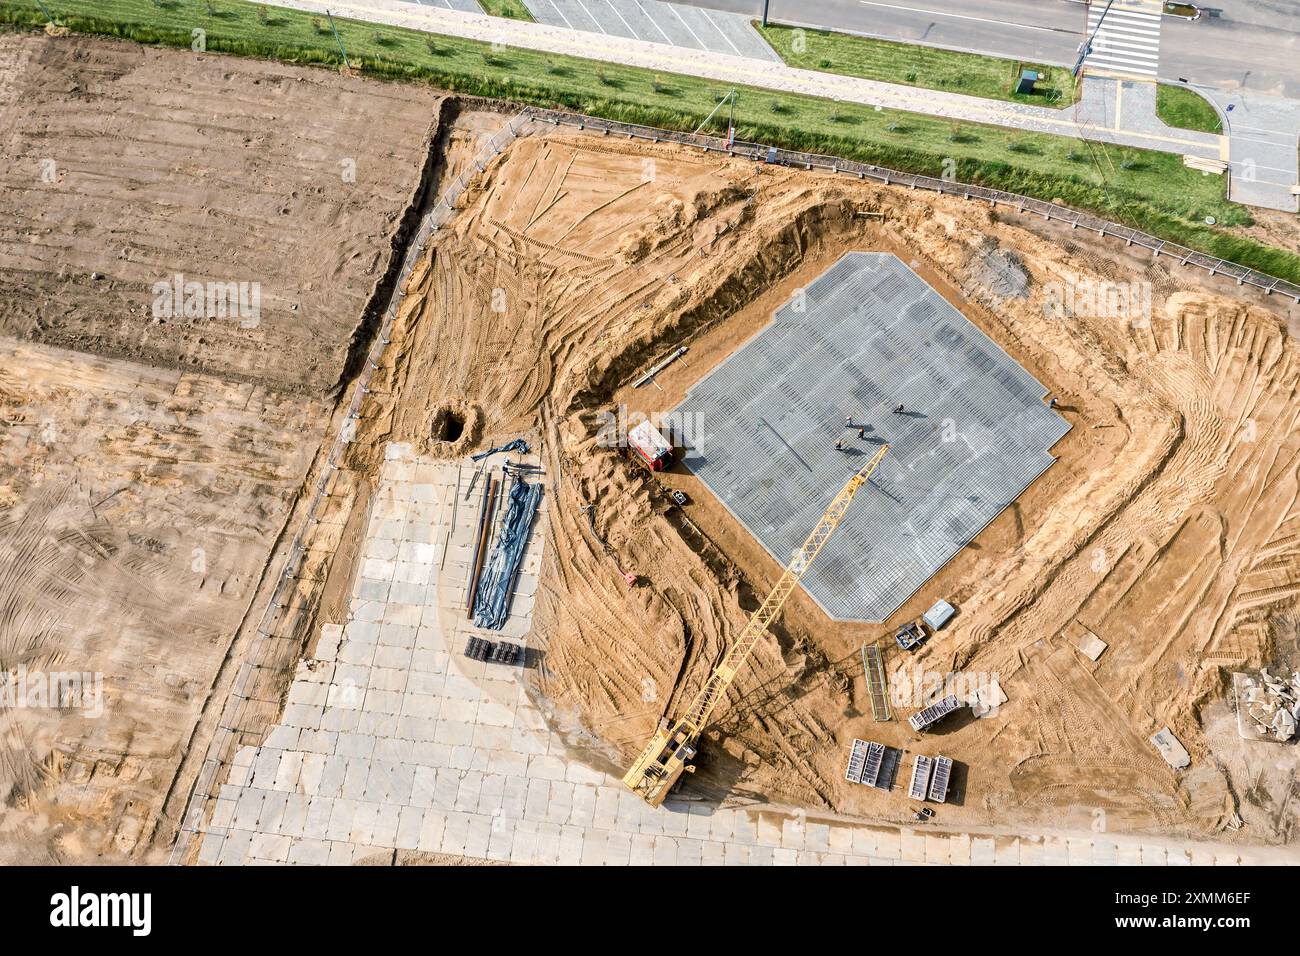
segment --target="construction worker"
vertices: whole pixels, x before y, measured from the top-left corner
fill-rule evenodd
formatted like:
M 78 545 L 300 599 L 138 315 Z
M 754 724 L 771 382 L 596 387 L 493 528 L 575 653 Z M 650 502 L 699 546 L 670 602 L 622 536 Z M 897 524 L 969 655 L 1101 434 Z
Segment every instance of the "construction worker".
M 835 449 L 838 451 L 843 451 L 844 449 L 842 440 L 837 440 L 835 443 Z
M 859 427 L 858 431 L 858 435 L 859 439 L 865 439 L 865 426 Z
M 901 403 L 892 410 L 896 414 L 900 414 L 904 413 L 906 409 L 904 404 Z
M 1057 405 L 1057 397 L 1051 397 L 1048 403 L 1048 407 L 1054 409 Z
M 853 419 L 851 415 L 845 417 L 845 428 L 852 428 L 854 424 Z

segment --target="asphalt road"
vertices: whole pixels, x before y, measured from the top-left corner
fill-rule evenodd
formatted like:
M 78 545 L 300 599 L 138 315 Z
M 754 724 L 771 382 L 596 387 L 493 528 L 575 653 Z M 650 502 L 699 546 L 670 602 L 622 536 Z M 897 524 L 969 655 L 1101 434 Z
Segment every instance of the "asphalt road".
M 1018 58 L 1072 65 L 1085 28 L 1087 6 L 1067 0 L 876 0 L 770 0 L 769 18 L 779 22 L 821 27 Z M 1202 5 L 1203 17 L 1194 23 L 1166 17 L 1161 30 L 1159 76 L 1166 79 L 1186 78 L 1195 84 L 1230 90 L 1242 90 L 1300 99 L 1300 3 L 1295 0 L 1220 0 L 1221 6 Z M 693 5 L 760 16 L 763 0 L 677 0 Z

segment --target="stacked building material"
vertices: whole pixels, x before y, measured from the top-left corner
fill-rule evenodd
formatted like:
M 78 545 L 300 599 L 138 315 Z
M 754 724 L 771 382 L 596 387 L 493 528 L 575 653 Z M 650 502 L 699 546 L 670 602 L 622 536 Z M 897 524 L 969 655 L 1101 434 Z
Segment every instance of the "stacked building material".
M 500 630 L 507 620 L 516 577 L 543 491 L 542 484 L 527 484 L 521 475 L 513 475 L 507 508 L 498 537 L 479 579 L 474 608 L 475 625 L 491 630 Z

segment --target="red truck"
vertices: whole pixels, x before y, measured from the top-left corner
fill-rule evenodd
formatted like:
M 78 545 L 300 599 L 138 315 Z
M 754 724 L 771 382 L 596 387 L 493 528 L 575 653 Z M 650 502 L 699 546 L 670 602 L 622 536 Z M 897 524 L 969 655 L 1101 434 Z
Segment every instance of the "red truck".
M 666 438 L 648 421 L 643 421 L 632 429 L 628 435 L 628 444 L 637 457 L 652 471 L 662 471 L 671 466 L 673 459 L 673 448 Z

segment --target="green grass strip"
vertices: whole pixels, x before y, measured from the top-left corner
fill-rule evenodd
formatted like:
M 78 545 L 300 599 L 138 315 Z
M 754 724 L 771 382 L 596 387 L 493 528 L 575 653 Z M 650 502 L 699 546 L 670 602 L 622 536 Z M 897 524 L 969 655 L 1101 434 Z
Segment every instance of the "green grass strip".
M 1063 108 L 1076 100 L 1076 80 L 1066 68 L 826 31 L 755 23 L 756 27 L 787 64 L 797 68 L 830 72 L 877 81 L 1046 107 Z M 1033 93 L 1016 93 L 1017 81 L 1023 68 L 1040 74 Z
M 1221 132 L 1221 120 L 1215 108 L 1199 94 L 1187 88 L 1160 83 L 1157 89 L 1157 115 L 1166 125 L 1176 128 L 1217 134 Z

